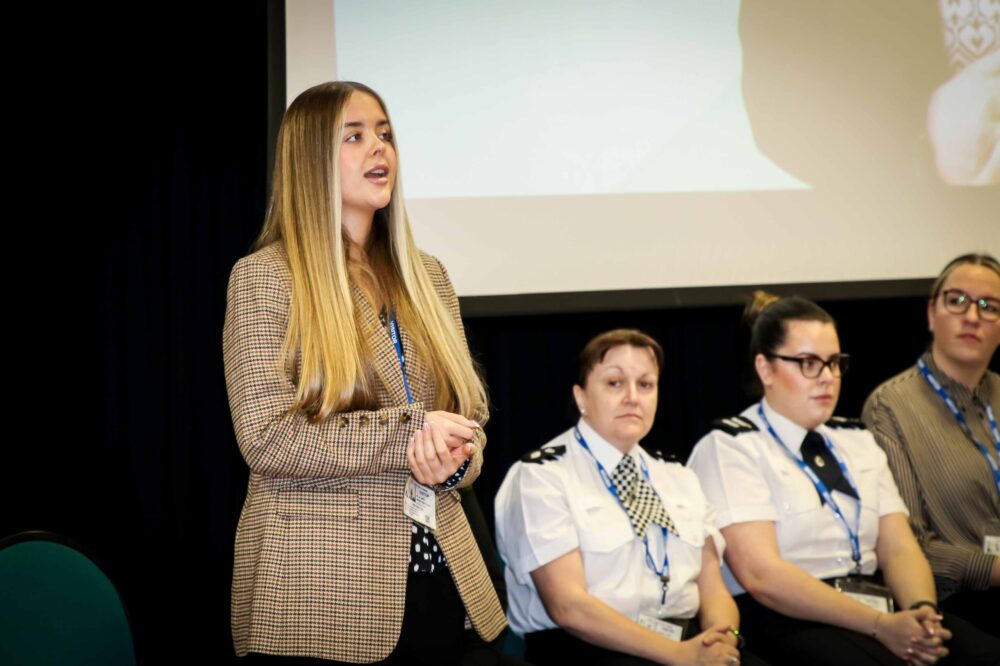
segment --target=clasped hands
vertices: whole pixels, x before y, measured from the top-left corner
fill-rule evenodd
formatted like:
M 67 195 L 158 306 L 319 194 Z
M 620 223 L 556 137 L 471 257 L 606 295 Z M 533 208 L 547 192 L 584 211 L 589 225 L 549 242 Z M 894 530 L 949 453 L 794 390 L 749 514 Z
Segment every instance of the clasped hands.
M 740 655 L 736 645 L 738 640 L 729 625 L 723 624 L 713 626 L 694 637 L 680 644 L 680 652 L 678 663 L 699 666 L 739 666 L 740 660 Z
M 951 631 L 941 625 L 942 616 L 930 607 L 923 607 L 913 610 L 902 611 L 881 616 L 878 639 L 896 655 L 910 664 L 919 665 L 932 665 L 948 654 L 948 650 L 943 643 L 952 637 Z
M 414 478 L 423 485 L 433 486 L 444 482 L 458 470 L 466 459 L 473 456 L 476 451 L 475 434 L 480 428 L 479 424 L 463 416 L 443 411 L 433 411 L 425 413 L 425 426 L 411 436 L 406 453 L 409 468 Z

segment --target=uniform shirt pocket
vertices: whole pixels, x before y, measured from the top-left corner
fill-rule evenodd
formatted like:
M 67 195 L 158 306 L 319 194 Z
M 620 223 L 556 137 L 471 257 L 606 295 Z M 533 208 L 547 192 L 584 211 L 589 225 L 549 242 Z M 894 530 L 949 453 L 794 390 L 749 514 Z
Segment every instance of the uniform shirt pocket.
M 859 495 L 861 503 L 860 530 L 861 545 L 863 550 L 871 550 L 875 548 L 877 541 L 880 515 L 879 506 L 879 481 L 881 469 L 877 459 L 865 457 L 853 466 L 851 478 Z
M 823 513 L 830 510 L 823 506 L 817 490 L 807 475 L 791 460 L 781 460 L 771 472 L 771 485 L 777 517 L 775 528 L 780 552 L 785 559 L 795 560 L 803 549 L 807 550 L 819 540 L 821 534 L 829 525 L 829 516 Z
M 795 463 L 790 460 L 784 460 L 777 464 L 772 472 L 771 486 L 779 521 L 786 517 L 795 517 L 804 512 L 813 511 L 820 509 L 821 501 L 818 491 L 807 474 Z
M 666 509 L 676 529 L 676 533 L 670 533 L 666 543 L 669 555 L 670 575 L 677 590 L 681 590 L 697 577 L 701 569 L 702 553 L 705 543 L 706 531 L 704 506 L 693 506 L 683 502 L 666 504 Z M 654 548 L 654 561 L 660 562 L 662 546 Z
M 629 520 L 623 509 L 617 505 L 611 505 L 607 502 L 598 501 L 584 502 L 578 525 L 580 548 L 584 553 L 591 552 L 606 554 L 616 550 L 636 538 Z
M 697 548 L 703 546 L 705 539 L 704 509 L 699 510 L 685 503 L 669 503 L 665 503 L 665 508 L 677 531 L 677 536 L 687 544 Z

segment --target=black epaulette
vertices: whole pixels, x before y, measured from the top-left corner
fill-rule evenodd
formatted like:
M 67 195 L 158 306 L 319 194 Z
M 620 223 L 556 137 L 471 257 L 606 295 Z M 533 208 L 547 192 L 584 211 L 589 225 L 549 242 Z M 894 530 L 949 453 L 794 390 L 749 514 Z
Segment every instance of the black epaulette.
M 525 463 L 532 463 L 543 464 L 547 461 L 554 461 L 566 453 L 566 445 L 559 445 L 557 446 L 546 446 L 529 452 L 522 457 L 521 461 Z
M 828 427 L 836 429 L 866 429 L 864 422 L 859 418 L 853 418 L 834 416 L 824 424 Z
M 663 452 L 662 450 L 647 450 L 650 455 L 659 460 L 670 463 L 678 463 L 680 462 L 676 454 L 672 453 Z
M 758 431 L 758 427 L 750 420 L 742 416 L 735 416 L 717 419 L 712 424 L 712 430 L 720 430 L 734 436 L 744 433 Z

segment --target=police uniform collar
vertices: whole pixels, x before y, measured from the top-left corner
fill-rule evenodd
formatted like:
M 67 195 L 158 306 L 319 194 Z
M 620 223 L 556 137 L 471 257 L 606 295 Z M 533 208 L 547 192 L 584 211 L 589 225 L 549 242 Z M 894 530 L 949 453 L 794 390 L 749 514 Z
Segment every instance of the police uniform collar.
M 581 418 L 578 422 L 577 426 L 595 457 L 609 473 L 616 468 L 624 454 L 601 436 Z M 640 447 L 636 443 L 630 450 L 629 454 L 635 459 L 638 468 L 639 458 Z
M 763 406 L 766 417 L 783 442 L 796 456 L 801 457 L 800 450 L 805 436 L 808 430 L 797 424 L 774 410 L 768 403 L 765 398 L 760 402 Z M 753 417 L 757 417 L 756 409 L 753 409 Z

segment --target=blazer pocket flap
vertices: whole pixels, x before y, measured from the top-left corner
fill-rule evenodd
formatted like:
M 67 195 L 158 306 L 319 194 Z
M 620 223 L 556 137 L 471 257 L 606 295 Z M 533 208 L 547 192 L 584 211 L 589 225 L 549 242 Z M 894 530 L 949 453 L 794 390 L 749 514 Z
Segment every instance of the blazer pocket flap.
M 278 513 L 285 519 L 306 518 L 353 519 L 358 516 L 359 498 L 357 492 L 329 492 L 299 491 L 279 492 L 278 505 Z

